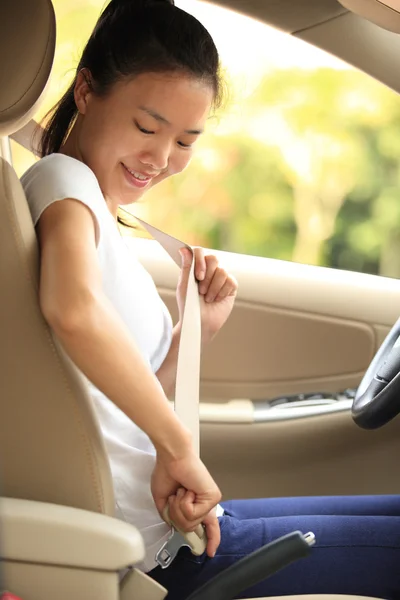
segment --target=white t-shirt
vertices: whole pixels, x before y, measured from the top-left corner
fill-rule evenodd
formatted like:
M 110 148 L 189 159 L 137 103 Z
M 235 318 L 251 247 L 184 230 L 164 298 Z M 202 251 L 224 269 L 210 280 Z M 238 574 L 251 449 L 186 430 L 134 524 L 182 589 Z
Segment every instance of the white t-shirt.
M 54 202 L 69 198 L 75 199 L 88 206 L 93 215 L 96 231 L 97 249 L 105 293 L 115 307 L 152 371 L 157 372 L 167 354 L 172 340 L 172 323 L 170 315 L 159 295 L 151 277 L 121 237 L 114 219 L 109 211 L 95 175 L 84 163 L 62 154 L 52 154 L 35 163 L 23 176 L 21 181 L 25 191 L 34 224 L 36 225 L 43 211 Z M 137 566 L 146 572 L 156 566 L 155 555 L 169 534 L 169 527 L 161 520 L 154 503 L 150 488 L 150 480 L 155 461 L 155 450 L 148 436 L 133 423 L 124 413 L 89 382 L 90 390 L 105 441 L 113 477 L 116 502 L 116 515 L 120 518 L 134 524 L 142 534 L 146 549 L 145 562 Z

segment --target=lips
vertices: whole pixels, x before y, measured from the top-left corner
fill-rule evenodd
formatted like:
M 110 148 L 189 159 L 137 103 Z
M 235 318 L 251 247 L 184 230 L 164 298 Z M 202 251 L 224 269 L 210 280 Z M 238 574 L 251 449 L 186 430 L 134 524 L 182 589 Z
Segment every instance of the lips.
M 149 185 L 149 184 L 154 177 L 149 175 L 134 171 L 130 170 L 124 163 L 121 163 L 124 173 L 125 177 L 130 185 L 138 188 L 142 189 Z

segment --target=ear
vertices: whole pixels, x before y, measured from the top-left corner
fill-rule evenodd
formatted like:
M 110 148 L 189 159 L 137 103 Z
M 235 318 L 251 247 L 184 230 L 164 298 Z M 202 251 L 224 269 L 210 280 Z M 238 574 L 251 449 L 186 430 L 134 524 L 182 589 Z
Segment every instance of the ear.
M 86 113 L 88 103 L 91 93 L 92 95 L 91 73 L 87 68 L 83 68 L 78 72 L 74 89 L 74 97 L 77 108 L 79 113 L 83 115 Z

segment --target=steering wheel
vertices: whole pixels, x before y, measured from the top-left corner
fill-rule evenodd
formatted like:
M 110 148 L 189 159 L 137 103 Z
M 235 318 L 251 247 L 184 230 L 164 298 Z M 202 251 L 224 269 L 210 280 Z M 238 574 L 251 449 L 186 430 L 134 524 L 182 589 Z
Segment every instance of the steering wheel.
M 352 406 L 352 417 L 356 424 L 365 429 L 373 429 L 381 427 L 400 413 L 400 317 L 387 336 L 373 359 L 358 388 Z

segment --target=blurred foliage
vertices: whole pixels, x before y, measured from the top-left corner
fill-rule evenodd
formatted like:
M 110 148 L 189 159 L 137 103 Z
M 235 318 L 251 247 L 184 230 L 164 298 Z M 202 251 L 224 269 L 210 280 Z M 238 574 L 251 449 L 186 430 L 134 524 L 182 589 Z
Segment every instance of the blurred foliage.
M 266 73 L 256 90 L 241 108 L 240 116 L 221 115 L 221 133 L 217 127 L 202 140 L 190 167 L 174 181 L 168 181 L 148 194 L 144 211 L 150 220 L 192 243 L 238 252 L 396 277 L 400 276 L 400 101 L 396 94 L 362 73 L 350 70 L 317 69 L 313 71 L 295 69 Z
M 150 192 L 132 211 L 189 243 L 217 249 L 391 276 L 400 278 L 400 99 L 396 94 L 358 71 L 320 68 L 314 70 L 288 69 L 265 73 L 251 96 L 244 101 L 232 101 L 221 114 L 211 118 L 208 131 L 197 144 L 193 160 L 185 172 L 164 182 Z M 78 0 L 55 0 L 59 29 L 56 61 L 46 104 L 37 118 L 41 118 L 68 85 L 82 49 L 82 42 L 89 34 L 103 2 L 92 0 L 83 4 Z M 32 160 L 32 156 L 13 145 L 16 169 L 22 173 Z

